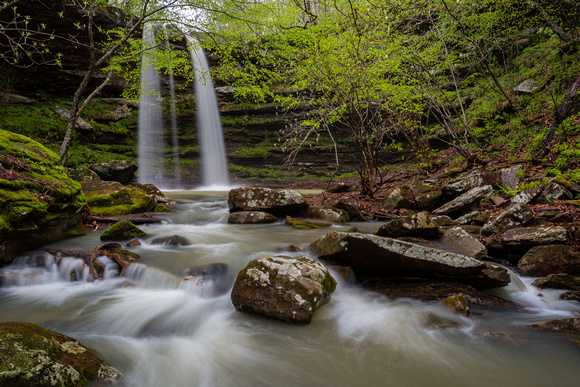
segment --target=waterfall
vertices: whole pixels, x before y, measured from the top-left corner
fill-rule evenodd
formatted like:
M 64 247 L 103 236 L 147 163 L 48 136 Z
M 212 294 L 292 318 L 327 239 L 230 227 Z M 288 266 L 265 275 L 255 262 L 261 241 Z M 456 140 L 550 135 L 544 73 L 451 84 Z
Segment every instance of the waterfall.
M 142 58 L 141 65 L 140 98 L 138 124 L 138 181 L 141 183 L 152 183 L 159 184 L 162 182 L 163 172 L 165 168 L 164 162 L 163 145 L 163 131 L 161 105 L 160 97 L 161 87 L 160 80 L 156 68 L 157 62 L 155 57 L 156 53 L 154 49 L 150 49 Z M 151 48 L 155 46 L 154 29 L 152 25 L 146 25 L 143 30 L 143 40 L 145 48 Z
M 202 177 L 204 186 L 212 186 L 223 187 L 229 185 L 226 156 L 220 117 L 212 81 L 206 57 L 203 50 L 199 44 L 194 38 L 186 36 L 190 49 L 190 54 L 195 73 L 195 78 L 197 123 L 202 160 Z

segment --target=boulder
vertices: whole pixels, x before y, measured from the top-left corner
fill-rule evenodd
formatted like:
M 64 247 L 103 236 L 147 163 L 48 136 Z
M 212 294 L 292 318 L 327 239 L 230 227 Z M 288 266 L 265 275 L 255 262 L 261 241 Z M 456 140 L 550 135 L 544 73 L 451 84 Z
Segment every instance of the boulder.
M 508 230 L 501 235 L 502 244 L 506 248 L 510 248 L 516 250 L 525 250 L 537 245 L 541 245 L 561 243 L 565 243 L 567 238 L 567 232 L 565 228 L 561 227 L 522 227 Z
M 520 179 L 518 175 L 523 166 L 519 165 L 515 165 L 510 167 L 506 168 L 500 170 L 501 177 L 501 185 L 504 189 L 513 191 L 517 189 L 519 185 Z
M 342 182 L 340 182 L 335 185 L 327 190 L 326 192 L 331 193 L 341 193 L 354 192 L 356 191 L 358 187 L 354 184 L 350 184 Z
M 126 220 L 120 220 L 104 231 L 101 235 L 100 240 L 105 241 L 117 241 L 130 240 L 136 238 L 141 238 L 148 237 L 147 233 L 146 233 L 140 229 L 131 222 Z
M 465 173 L 454 179 L 443 187 L 442 191 L 445 196 L 456 196 L 477 187 L 488 185 L 495 185 L 501 182 L 501 174 L 499 171 L 495 172 L 487 172 L 480 168 L 476 168 Z
M 348 215 L 348 219 L 351 221 L 365 221 L 366 219 L 362 212 L 359 210 L 357 202 L 353 199 L 348 197 L 340 197 L 332 206 L 333 208 L 341 210 L 346 211 Z
M 521 204 L 512 204 L 505 209 L 494 213 L 486 223 L 482 227 L 481 232 L 486 235 L 495 234 L 493 233 L 501 234 L 509 229 L 521 226 L 525 224 L 531 220 L 533 216 L 532 210 L 525 204 Z
M 75 128 L 89 131 L 94 129 L 92 125 L 83 119 L 79 117 L 76 122 L 75 124 Z M 69 120 L 71 116 L 71 114 L 70 110 L 61 108 L 56 108 L 55 112 L 59 117 L 60 118 L 64 120 Z
M 156 199 L 138 186 L 134 185 L 124 186 L 119 182 L 113 181 L 94 180 L 81 183 L 82 187 L 87 199 L 87 203 L 91 210 L 91 215 L 102 216 L 107 216 L 127 214 L 133 214 L 153 211 L 156 206 Z
M 443 215 L 455 213 L 469 207 L 477 202 L 483 198 L 491 196 L 493 192 L 493 188 L 490 184 L 485 186 L 477 187 L 473 188 L 451 201 L 438 208 L 433 211 L 434 214 Z
M 459 253 L 469 257 L 480 259 L 487 255 L 487 248 L 477 239 L 468 234 L 466 231 L 459 227 L 455 227 L 445 231 L 443 234 L 442 240 L 453 247 Z
M 388 211 L 393 211 L 397 209 L 413 209 L 414 205 L 411 199 L 413 193 L 407 190 L 397 187 L 392 191 L 384 202 L 382 208 Z
M 579 301 L 580 303 L 580 291 L 578 290 L 574 290 L 572 291 L 568 291 L 563 293 L 560 297 L 560 299 L 568 301 Z
M 100 179 L 98 175 L 92 170 L 88 168 L 81 168 L 73 169 L 65 168 L 67 175 L 72 179 L 79 182 L 87 181 L 98 180 Z
M 580 275 L 580 252 L 576 250 L 572 247 L 567 245 L 543 245 L 531 248 L 518 262 L 518 271 L 525 276 L 541 277 L 551 274 L 564 273 L 572 275 Z
M 464 225 L 471 224 L 482 225 L 486 223 L 489 218 L 489 214 L 480 210 L 476 210 L 461 216 L 455 220 L 455 224 Z
M 333 208 L 329 206 L 310 206 L 305 209 L 300 211 L 298 215 L 301 217 L 306 218 L 325 220 L 326 221 L 336 223 L 346 223 L 349 219 L 348 213 L 344 210 Z
M 79 344 L 75 339 L 46 329 L 34 324 L 23 322 L 1 322 L 0 327 L 0 386 L 73 386 L 96 385 L 111 385 L 116 383 L 122 376 L 118 370 L 106 364 L 95 353 Z
M 510 199 L 511 204 L 519 203 L 524 204 L 532 203 L 539 204 L 550 204 L 565 194 L 566 190 L 560 185 L 556 183 L 551 182 L 546 184 L 539 184 L 524 190 L 525 191 L 520 192 Z
M 310 244 L 311 250 L 320 258 L 339 265 L 352 267 L 356 275 L 368 275 L 390 277 L 407 276 L 425 278 L 435 278 L 458 281 L 482 289 L 505 286 L 511 281 L 507 269 L 465 256 L 390 238 L 364 234 L 338 232 L 334 231 L 327 234 L 318 240 Z
M 544 187 L 540 184 L 533 186 L 528 188 L 518 193 L 510 199 L 510 204 L 526 204 L 531 203 L 534 198 L 541 193 Z
M 153 239 L 150 243 L 154 245 L 179 246 L 187 246 L 191 245 L 191 242 L 186 238 L 182 236 L 178 235 L 171 235 L 173 236 L 158 237 Z
M 329 272 L 321 263 L 306 257 L 292 257 L 279 256 L 267 258 L 262 258 L 251 261 L 237 276 L 231 294 L 232 303 L 238 311 L 262 315 L 288 322 L 307 324 L 311 322 L 316 309 L 330 301 L 331 295 L 336 287 L 336 282 Z
M 440 205 L 442 201 L 443 195 L 442 191 L 438 190 L 429 190 L 431 191 L 421 192 L 415 194 L 415 204 L 417 209 L 422 210 L 432 210 Z
M 273 223 L 277 221 L 277 217 L 269 213 L 261 211 L 240 211 L 238 212 L 230 213 L 228 220 L 228 223 L 233 224 L 254 224 L 269 223 Z
M 565 319 L 560 319 L 543 321 L 535 323 L 527 324 L 522 327 L 526 328 L 531 328 L 566 334 L 580 335 L 580 318 L 567 318 Z
M 92 164 L 89 168 L 95 172 L 102 180 L 112 181 L 116 181 L 122 184 L 126 184 L 132 181 L 135 177 L 135 173 L 138 168 L 136 162 L 129 160 L 115 160 L 106 163 Z
M 261 188 L 243 187 L 230 190 L 228 196 L 228 204 L 231 213 L 241 211 L 262 211 L 270 213 L 277 216 L 294 215 L 301 210 L 309 206 L 302 195 L 298 191 L 277 189 Z
M 79 183 L 71 179 L 60 165 L 60 160 L 56 154 L 40 144 L 24 136 L 6 131 L 0 129 L 0 265 L 9 263 L 22 252 L 30 250 L 42 245 L 85 233 L 82 218 L 83 210 L 87 204 Z
M 429 213 L 425 211 L 413 215 L 392 220 L 380 227 L 375 233 L 377 236 L 394 238 L 403 237 L 419 237 L 427 239 L 432 239 L 440 237 L 442 233 L 441 229 L 432 219 Z
M 459 293 L 459 294 L 446 297 L 446 298 L 441 301 L 442 304 L 450 309 L 455 313 L 465 315 L 469 315 L 470 313 L 467 299 L 463 293 Z
M 541 288 L 559 289 L 574 290 L 580 290 L 580 278 L 576 278 L 568 274 L 560 273 L 558 274 L 551 274 L 545 277 L 538 278 L 533 281 L 532 285 Z

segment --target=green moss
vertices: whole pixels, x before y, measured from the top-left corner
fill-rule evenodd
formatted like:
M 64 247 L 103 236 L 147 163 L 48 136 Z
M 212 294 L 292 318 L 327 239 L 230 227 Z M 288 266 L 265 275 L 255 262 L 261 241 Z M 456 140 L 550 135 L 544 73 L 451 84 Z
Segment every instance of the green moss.
M 103 241 L 110 241 L 127 240 L 135 238 L 139 238 L 148 237 L 148 234 L 143 231 L 136 226 L 132 222 L 125 220 L 120 220 L 103 232 L 100 238 Z
M 328 227 L 332 225 L 331 223 L 325 222 L 318 222 L 301 219 L 286 217 L 286 224 L 291 225 L 293 228 L 298 229 L 312 229 Z

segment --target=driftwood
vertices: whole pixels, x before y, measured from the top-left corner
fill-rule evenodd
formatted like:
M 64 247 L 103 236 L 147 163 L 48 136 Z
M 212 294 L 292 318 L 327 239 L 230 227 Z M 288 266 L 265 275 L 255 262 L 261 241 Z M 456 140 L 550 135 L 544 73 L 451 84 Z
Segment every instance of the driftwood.
M 561 104 L 559 106 L 557 110 L 555 119 L 543 140 L 540 150 L 534 155 L 534 160 L 543 153 L 555 134 L 556 130 L 563 121 L 568 117 L 580 111 L 580 75 L 573 83 Z

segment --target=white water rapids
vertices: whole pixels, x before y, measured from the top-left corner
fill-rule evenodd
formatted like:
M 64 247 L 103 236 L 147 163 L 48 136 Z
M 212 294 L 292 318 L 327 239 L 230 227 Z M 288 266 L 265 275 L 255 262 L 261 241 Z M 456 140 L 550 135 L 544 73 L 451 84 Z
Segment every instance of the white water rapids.
M 545 292 L 543 300 L 536 297 L 537 292 L 524 277 L 527 288 L 523 292 L 512 286 L 500 292 L 519 304 L 522 308 L 505 310 L 478 309 L 470 319 L 454 315 L 438 304 L 388 298 L 341 282 L 329 303 L 319 309 L 310 325 L 298 326 L 235 312 L 229 294 L 235 274 L 253 258 L 275 255 L 291 243 L 304 247 L 329 230 L 295 230 L 283 224 L 259 225 L 228 225 L 225 195 L 187 195 L 178 197 L 186 203 L 177 206 L 168 223 L 141 227 L 150 235 L 140 247 L 131 249 L 142 256 L 123 279 L 113 277 L 91 283 L 70 282 L 49 260 L 43 265 L 21 264 L 3 268 L 4 274 L 16 279 L 0 289 L 0 321 L 28 321 L 76 338 L 124 373 L 123 386 L 155 387 L 162 386 L 510 386 L 575 386 L 580 378 L 580 350 L 565 337 L 517 328 L 521 324 L 553 318 L 575 317 L 580 311 L 579 304 L 557 300 L 557 292 Z M 183 280 L 187 267 L 225 262 L 229 267 L 228 275 L 211 281 Z M 49 247 L 91 249 L 99 243 L 99 232 L 55 244 Z M 152 237 L 182 235 L 192 242 L 191 246 L 170 247 L 150 244 Z M 489 339 L 483 334 L 490 332 L 525 334 L 521 339 Z M 430 323 L 432 316 L 453 321 L 457 326 L 438 329 Z M 379 224 L 360 224 L 355 226 L 367 231 L 378 228 Z M 347 230 L 352 224 L 333 228 Z M 123 286 L 123 281 L 130 281 L 134 286 Z M 73 259 L 65 272 L 76 265 Z M 305 253 L 283 253 L 289 255 L 309 254 Z

